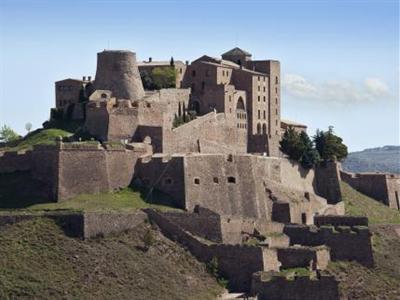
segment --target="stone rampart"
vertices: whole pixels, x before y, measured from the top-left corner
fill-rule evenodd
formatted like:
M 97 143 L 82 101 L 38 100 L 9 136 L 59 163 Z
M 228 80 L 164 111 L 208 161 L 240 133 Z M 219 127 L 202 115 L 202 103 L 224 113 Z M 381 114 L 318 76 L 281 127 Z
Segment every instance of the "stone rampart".
M 264 280 L 262 272 L 259 272 L 253 275 L 251 294 L 255 296 L 256 294 L 259 300 L 307 300 L 313 299 L 334 300 L 339 300 L 339 294 L 338 281 L 332 276 L 320 276 L 317 278 L 311 278 L 308 276 L 295 277 L 292 281 L 282 276 L 270 276 Z
M 334 161 L 327 161 L 319 164 L 315 169 L 316 180 L 315 183 L 316 189 L 319 195 L 327 199 L 329 204 L 335 204 L 341 201 L 342 199 L 340 187 L 340 176 L 339 169 L 340 167 L 338 162 Z
M 305 246 L 314 246 L 325 245 L 329 247 L 331 259 L 335 261 L 340 260 L 354 260 L 368 267 L 373 267 L 373 256 L 370 236 L 372 235 L 367 227 L 359 226 L 350 227 L 344 226 L 332 227 L 334 226 L 317 228 L 301 225 L 286 225 L 284 229 L 284 233 L 289 236 L 291 245 L 299 244 Z
M 215 257 L 218 262 L 218 268 L 220 275 L 229 280 L 229 287 L 234 291 L 243 292 L 250 291 L 251 277 L 254 272 L 262 270 L 278 270 L 280 265 L 277 259 L 276 250 L 261 247 L 236 245 L 208 244 L 203 243 L 185 231 L 179 226 L 168 219 L 161 214 L 148 208 L 146 212 L 151 220 L 155 222 L 160 228 L 163 234 L 174 241 L 178 242 L 188 249 L 199 261 L 208 263 Z
M 330 260 L 330 255 L 329 248 L 325 246 L 308 247 L 300 246 L 291 246 L 293 247 L 278 248 L 278 260 L 282 263 L 281 268 L 287 269 L 290 268 L 297 268 L 301 267 L 310 269 L 315 270 L 322 270 L 326 269 Z
M 314 216 L 314 224 L 319 227 L 322 226 L 326 225 L 339 226 L 368 226 L 368 218 L 366 217 L 348 216 L 326 215 L 325 216 L 321 215 L 318 215 Z
M 9 212 L 11 213 L 3 212 L 0 213 L 0 231 L 2 226 L 10 225 L 39 218 L 48 218 L 53 219 L 62 227 L 65 232 L 69 235 L 86 239 L 101 236 L 106 236 L 112 234 L 117 234 L 127 230 L 133 229 L 142 223 L 147 219 L 147 215 L 142 210 L 137 210 L 136 212 L 124 213 L 118 213 L 110 212 L 106 213 L 100 212 L 89 212 L 85 213 L 81 212 L 70 212 L 66 211 L 62 212 L 39 212 L 35 213 L 31 212 L 21 213 Z
M 355 189 L 360 192 L 392 208 L 400 210 L 400 176 L 398 175 L 381 173 L 353 173 L 342 171 L 340 171 L 341 179 Z

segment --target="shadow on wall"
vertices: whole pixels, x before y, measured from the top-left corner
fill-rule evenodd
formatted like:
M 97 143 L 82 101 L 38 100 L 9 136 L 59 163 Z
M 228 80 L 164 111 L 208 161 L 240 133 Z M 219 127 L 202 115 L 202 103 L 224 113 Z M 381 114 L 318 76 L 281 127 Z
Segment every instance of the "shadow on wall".
M 130 186 L 133 190 L 133 191 L 138 192 L 140 193 L 140 197 L 144 200 L 144 202 L 151 204 L 156 204 L 177 208 L 182 208 L 177 205 L 177 203 L 176 199 L 175 199 L 169 195 L 155 188 L 151 189 L 145 187 L 140 180 L 140 179 L 135 178 L 132 182 Z
M 32 178 L 30 171 L 16 171 L 16 172 L 0 174 L 0 209 L 24 208 L 32 205 L 41 203 L 52 202 L 50 199 L 51 192 L 48 186 L 43 183 Z
M 306 169 L 304 168 L 298 163 L 289 159 L 290 163 L 293 166 L 291 167 L 296 167 L 298 172 L 303 179 L 307 177 L 310 172 L 311 169 Z M 314 180 L 315 182 L 315 179 Z

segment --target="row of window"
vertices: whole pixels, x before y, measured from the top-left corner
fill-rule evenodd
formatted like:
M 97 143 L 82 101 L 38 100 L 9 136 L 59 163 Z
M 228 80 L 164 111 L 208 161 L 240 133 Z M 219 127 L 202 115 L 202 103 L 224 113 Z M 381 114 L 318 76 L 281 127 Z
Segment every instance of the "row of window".
M 247 124 L 245 123 L 237 123 L 237 128 L 240 129 L 247 129 Z
M 263 102 L 266 102 L 266 96 L 263 96 Z M 261 98 L 262 97 L 258 96 L 258 102 L 261 102 Z
M 261 86 L 258 86 L 258 92 L 262 91 L 261 90 Z M 266 92 L 266 88 L 267 87 L 263 86 L 263 92 Z
M 246 113 L 244 113 L 238 112 L 237 114 L 237 118 L 240 119 L 246 119 Z
M 260 81 L 261 80 L 261 76 L 258 76 L 258 81 Z M 262 80 L 264 81 L 265 81 L 265 77 L 263 75 Z
M 222 76 L 224 76 L 228 77 L 229 75 L 229 71 L 225 70 L 227 71 L 223 70 L 222 71 Z
M 232 184 L 236 183 L 236 178 L 231 176 L 227 177 L 227 183 L 234 183 Z M 200 178 L 194 178 L 194 184 L 196 185 L 200 185 Z M 213 177 L 213 183 L 218 184 L 219 184 L 219 178 L 217 177 Z
M 258 119 L 261 119 L 261 110 L 258 110 Z M 264 109 L 263 114 L 263 118 L 265 121 L 266 117 L 266 112 Z

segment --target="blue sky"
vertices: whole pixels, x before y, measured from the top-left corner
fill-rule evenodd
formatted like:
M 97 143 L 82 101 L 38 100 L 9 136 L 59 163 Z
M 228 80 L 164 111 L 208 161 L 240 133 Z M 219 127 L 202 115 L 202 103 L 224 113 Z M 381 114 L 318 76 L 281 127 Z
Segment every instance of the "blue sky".
M 269 58 L 281 60 L 282 82 L 282 117 L 305 123 L 309 126 L 309 133 L 313 134 L 316 128 L 326 129 L 331 124 L 352 151 L 372 147 L 399 143 L 399 1 L 233 1 L 16 1 L 0 0 L 0 125 L 7 124 L 23 134 L 25 122 L 31 122 L 35 128 L 48 118 L 50 107 L 54 107 L 54 81 L 69 77 L 80 78 L 84 75 L 95 75 L 96 53 L 105 49 L 129 49 L 136 52 L 138 59 L 143 60 L 151 56 L 156 60 L 169 59 L 172 55 L 175 59 L 192 60 L 204 54 L 216 56 L 236 46 L 240 47 L 252 53 L 255 59 Z

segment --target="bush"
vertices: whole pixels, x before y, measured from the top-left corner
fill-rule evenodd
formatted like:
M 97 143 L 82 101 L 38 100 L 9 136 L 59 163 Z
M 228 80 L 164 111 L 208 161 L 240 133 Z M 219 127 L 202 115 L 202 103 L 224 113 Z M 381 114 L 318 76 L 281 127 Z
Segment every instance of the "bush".
M 167 67 L 158 67 L 154 68 L 151 72 L 143 71 L 140 73 L 143 85 L 146 90 L 157 90 L 165 88 L 176 88 L 176 72 L 173 66 Z
M 226 288 L 228 287 L 229 281 L 221 276 L 219 272 L 218 261 L 217 257 L 213 257 L 206 265 L 207 272 L 217 279 L 218 284 L 223 287 Z

